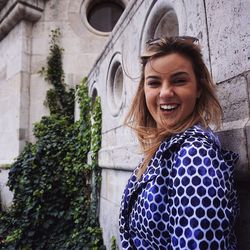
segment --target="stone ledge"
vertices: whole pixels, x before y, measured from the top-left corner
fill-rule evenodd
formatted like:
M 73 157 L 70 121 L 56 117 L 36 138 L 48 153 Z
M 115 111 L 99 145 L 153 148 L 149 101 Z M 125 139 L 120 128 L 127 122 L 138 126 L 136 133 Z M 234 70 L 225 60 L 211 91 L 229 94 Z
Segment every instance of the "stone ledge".
M 46 0 L 40 0 L 33 2 L 35 1 L 25 0 L 21 1 L 17 0 L 11 0 L 13 1 L 8 1 L 6 5 L 4 7 L 0 12 L 0 41 L 14 28 L 16 24 L 23 20 L 34 22 L 38 21 L 42 14 Z M 4 4 L 2 1 L 0 4 Z

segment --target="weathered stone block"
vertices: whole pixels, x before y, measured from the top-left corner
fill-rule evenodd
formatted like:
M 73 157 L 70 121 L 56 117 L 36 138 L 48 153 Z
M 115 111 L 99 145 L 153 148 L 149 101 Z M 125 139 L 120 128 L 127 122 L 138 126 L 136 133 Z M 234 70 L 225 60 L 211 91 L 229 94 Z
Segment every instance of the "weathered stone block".
M 46 92 L 49 87 L 48 85 L 41 76 L 37 74 L 32 74 L 30 80 L 30 106 L 29 113 L 30 111 L 29 130 L 29 136 L 30 140 L 34 142 L 35 141 L 32 130 L 33 129 L 33 125 L 34 123 L 39 121 L 40 120 L 42 115 L 49 115 L 49 111 L 47 107 L 45 107 L 44 102 L 46 98 Z
M 220 82 L 238 75 L 245 71 L 249 70 L 250 66 L 249 54 L 250 48 L 250 31 L 248 27 L 250 26 L 250 20 L 249 16 L 250 2 L 249 0 L 225 1 L 221 1 L 208 0 L 206 3 L 207 18 L 211 60 L 212 72 L 216 82 Z
M 99 162 L 98 160 L 99 165 L 103 168 L 119 169 L 128 170 L 133 170 L 140 162 L 142 157 L 141 153 L 138 148 L 137 144 L 131 145 L 133 144 L 129 145 L 125 145 L 113 147 L 109 147 L 101 149 L 99 152 Z
M 236 167 L 236 170 L 240 172 L 245 172 L 248 168 L 248 160 L 247 145 L 245 133 L 245 128 L 243 125 L 243 127 L 235 129 L 227 130 L 218 132 L 219 137 L 223 148 L 227 149 L 239 154 L 239 159 L 238 163 Z
M 119 236 L 118 225 L 119 209 L 122 195 L 123 191 L 128 179 L 132 172 L 122 171 L 116 171 L 108 169 L 103 169 L 102 172 L 101 201 L 100 199 L 100 224 L 103 230 L 104 241 L 107 249 L 111 249 L 111 237 L 115 235 L 118 245 L 120 241 Z
M 223 111 L 223 122 L 225 123 L 229 122 L 242 120 L 248 118 L 249 114 L 249 106 L 247 88 L 247 84 L 245 76 L 239 76 L 234 78 L 229 81 L 226 81 L 218 85 L 217 86 L 218 95 Z
M 20 97 L 18 92 L 20 85 L 21 74 L 4 81 L 0 81 L 0 87 L 6 91 L 0 91 L 0 114 L 1 112 L 0 121 L 0 164 L 11 163 L 16 156 L 18 155 L 19 151 L 19 134 L 20 116 L 19 112 L 20 104 Z

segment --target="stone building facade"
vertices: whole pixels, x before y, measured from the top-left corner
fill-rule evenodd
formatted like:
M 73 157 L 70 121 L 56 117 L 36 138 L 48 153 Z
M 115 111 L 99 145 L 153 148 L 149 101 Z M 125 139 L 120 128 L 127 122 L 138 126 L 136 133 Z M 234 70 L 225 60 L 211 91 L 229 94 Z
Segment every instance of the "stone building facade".
M 97 92 L 101 96 L 103 111 L 103 125 L 102 148 L 99 153 L 99 163 L 102 168 L 102 182 L 100 216 L 100 220 L 104 233 L 105 243 L 109 246 L 109 240 L 114 234 L 118 239 L 117 222 L 121 194 L 128 178 L 140 159 L 140 155 L 135 138 L 131 131 L 123 126 L 123 121 L 136 89 L 140 72 L 139 57 L 146 41 L 151 38 L 162 35 L 191 35 L 199 38 L 205 60 L 216 83 L 220 100 L 224 111 L 223 126 L 218 133 L 224 147 L 239 153 L 240 159 L 237 169 L 237 177 L 242 206 L 241 211 L 241 218 L 237 231 L 239 239 L 240 249 L 245 249 L 249 244 L 247 237 L 250 233 L 248 208 L 250 204 L 250 196 L 247 192 L 250 183 L 249 174 L 249 162 L 250 152 L 249 143 L 250 137 L 249 106 L 250 84 L 250 32 L 248 28 L 250 21 L 248 13 L 250 6 L 249 0 L 226 1 L 200 0 L 169 0 L 147 1 L 131 1 L 112 33 L 102 53 L 89 74 L 90 93 Z M 244 231 L 241 230 L 244 224 Z
M 240 154 L 240 160 L 237 166 L 237 180 L 241 204 L 241 217 L 238 224 L 237 232 L 239 240 L 239 250 L 249 245 L 250 219 L 248 212 L 250 208 L 250 196 L 248 189 L 250 182 L 249 166 L 250 156 L 250 109 L 249 105 L 250 97 L 250 22 L 249 14 L 250 0 L 225 1 L 221 0 L 114 0 L 105 2 L 118 4 L 125 9 L 111 33 L 98 30 L 93 22 L 91 27 L 88 17 L 94 6 L 104 2 L 99 0 L 0 0 L 0 144 L 0 165 L 10 164 L 22 149 L 25 141 L 33 141 L 32 124 L 49 111 L 42 105 L 48 87 L 38 72 L 45 63 L 49 48 L 49 34 L 51 29 L 59 27 L 62 33 L 61 44 L 64 49 L 64 66 L 66 82 L 72 85 L 77 84 L 83 76 L 89 74 L 89 91 L 92 96 L 100 95 L 103 114 L 102 135 L 102 147 L 99 153 L 99 164 L 102 169 L 102 182 L 100 204 L 100 221 L 106 246 L 110 250 L 111 238 L 115 236 L 119 245 L 118 228 L 118 214 L 122 192 L 131 173 L 140 160 L 141 156 L 135 136 L 129 129 L 123 126 L 123 121 L 137 87 L 140 70 L 139 57 L 148 39 L 163 35 L 189 35 L 198 37 L 208 67 L 216 83 L 219 97 L 224 110 L 223 127 L 218 133 L 224 146 Z

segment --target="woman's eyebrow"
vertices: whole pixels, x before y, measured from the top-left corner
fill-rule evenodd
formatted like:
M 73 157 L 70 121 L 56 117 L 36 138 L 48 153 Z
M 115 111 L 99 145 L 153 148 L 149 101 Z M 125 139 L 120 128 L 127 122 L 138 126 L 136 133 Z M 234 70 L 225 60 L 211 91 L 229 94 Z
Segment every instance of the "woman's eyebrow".
M 156 79 L 157 80 L 162 78 L 158 77 L 160 76 L 150 75 L 146 77 L 145 80 L 152 79 Z
M 182 76 L 189 76 L 189 74 L 188 73 L 184 71 L 180 71 L 180 72 L 173 73 L 171 76 L 171 77 Z

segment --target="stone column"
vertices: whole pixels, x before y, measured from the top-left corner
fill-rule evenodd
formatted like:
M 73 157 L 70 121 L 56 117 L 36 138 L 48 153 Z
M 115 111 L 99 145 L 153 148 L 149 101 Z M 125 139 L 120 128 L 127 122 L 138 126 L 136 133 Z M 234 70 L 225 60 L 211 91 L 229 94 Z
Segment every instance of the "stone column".
M 31 40 L 32 36 L 32 26 L 41 16 L 44 6 L 44 0 L 35 1 L 27 0 L 23 1 L 11 0 L 9 1 L 1 1 L 0 20 L 0 52 L 1 56 L 0 67 L 0 110 L 1 114 L 0 121 L 0 167 L 3 165 L 12 163 L 14 158 L 20 153 L 28 139 L 29 119 L 29 101 L 30 71 L 31 65 L 30 65 L 32 50 L 32 44 Z
M 33 1 L 29 0 L 20 1 L 14 0 L 4 1 L 0 1 L 0 88 L 0 176 L 0 197 L 2 208 L 5 209 L 11 204 L 12 194 L 6 185 L 8 178 L 8 171 L 1 168 L 6 167 L 13 162 L 14 158 L 17 157 L 24 147 L 26 141 L 28 141 L 30 98 L 30 84 L 32 45 L 32 28 L 33 22 L 37 21 L 41 16 L 44 6 L 44 0 Z

